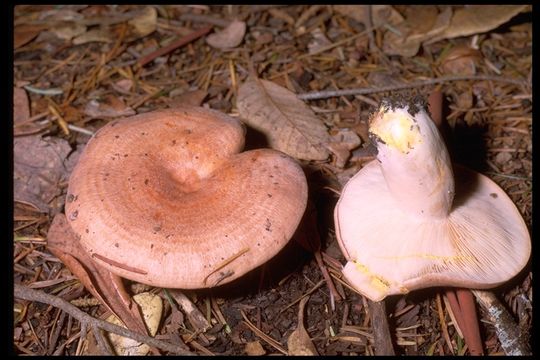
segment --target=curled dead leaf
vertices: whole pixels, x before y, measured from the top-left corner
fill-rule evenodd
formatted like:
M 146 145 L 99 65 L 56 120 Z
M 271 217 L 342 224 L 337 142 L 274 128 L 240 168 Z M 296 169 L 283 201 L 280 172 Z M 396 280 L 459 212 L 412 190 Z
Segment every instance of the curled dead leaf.
M 234 20 L 226 27 L 222 30 L 218 32 L 211 34 L 206 37 L 206 42 L 211 46 L 215 48 L 222 49 L 236 48 L 242 41 L 246 32 L 246 23 L 238 20 Z
M 287 341 L 288 353 L 290 355 L 311 355 L 309 356 L 319 355 L 309 335 L 305 329 L 303 322 L 304 318 L 304 309 L 306 304 L 309 299 L 309 296 L 305 296 L 305 297 L 301 299 L 299 306 L 298 319 L 298 325 L 296 329 L 291 333 Z
M 253 128 L 266 136 L 270 147 L 284 152 L 294 157 L 307 160 L 324 160 L 330 155 L 325 145 L 330 141 L 330 137 L 324 124 L 303 101 L 299 100 L 293 92 L 270 81 L 256 78 L 251 78 L 240 86 L 236 104 L 243 121 Z
M 138 309 L 132 298 L 128 295 L 125 289 L 121 278 L 98 266 L 90 257 L 80 244 L 76 234 L 72 231 L 65 215 L 61 213 L 54 217 L 47 235 L 47 246 L 50 252 L 63 262 L 66 267 L 78 278 L 87 290 L 114 314 L 118 316 L 129 329 L 143 333 L 146 333 L 146 329 Z

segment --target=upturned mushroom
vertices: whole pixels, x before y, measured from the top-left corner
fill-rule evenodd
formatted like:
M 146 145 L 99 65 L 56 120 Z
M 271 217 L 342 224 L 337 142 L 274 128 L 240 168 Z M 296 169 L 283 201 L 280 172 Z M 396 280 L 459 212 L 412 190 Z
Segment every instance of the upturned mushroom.
M 278 253 L 292 236 L 302 217 L 307 201 L 307 185 L 305 176 L 297 161 L 280 152 L 268 148 L 243 152 L 245 130 L 239 121 L 219 112 L 202 108 L 186 107 L 181 109 L 156 111 L 114 121 L 101 128 L 88 143 L 70 178 L 66 203 L 66 216 L 84 248 L 96 262 L 119 276 L 154 286 L 174 288 L 202 288 L 230 282 L 265 262 Z
M 484 175 L 456 164 L 452 165 L 448 152 L 438 130 L 419 101 L 385 100 L 370 120 L 369 132 L 378 150 L 377 158 L 362 168 L 345 186 L 336 207 L 334 216 L 337 238 L 341 249 L 348 261 L 342 273 L 356 289 L 371 300 L 378 301 L 389 295 L 407 293 L 411 290 L 434 286 L 455 286 L 480 289 L 494 287 L 512 278 L 523 269 L 529 258 L 531 249 L 530 236 L 526 225 L 516 206 L 500 187 Z

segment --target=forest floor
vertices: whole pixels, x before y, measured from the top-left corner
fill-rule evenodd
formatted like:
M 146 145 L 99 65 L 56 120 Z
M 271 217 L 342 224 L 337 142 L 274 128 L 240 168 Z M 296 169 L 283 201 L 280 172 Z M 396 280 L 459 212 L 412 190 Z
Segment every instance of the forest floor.
M 368 144 L 367 120 L 392 87 L 428 97 L 434 90 L 442 93 L 451 159 L 486 175 L 504 189 L 520 211 L 530 231 L 532 224 L 532 12 L 528 6 L 492 7 L 482 21 L 465 16 L 466 6 L 345 6 L 315 5 L 269 6 L 129 6 L 94 5 L 88 6 L 16 6 L 14 14 L 14 222 L 13 235 L 14 283 L 71 302 L 90 317 L 104 320 L 111 312 L 84 288 L 83 284 L 47 247 L 48 231 L 54 216 L 63 212 L 70 172 L 91 135 L 113 119 L 187 104 L 211 108 L 241 119 L 237 103 L 240 87 L 253 73 L 298 95 L 319 91 L 316 99 L 303 100 L 327 128 L 328 135 L 342 139 L 341 152 L 330 153 L 326 160 L 301 160 L 308 177 L 315 227 L 304 233 L 304 242 L 294 239 L 273 259 L 234 282 L 211 289 L 181 291 L 198 310 L 189 314 L 175 292 L 125 281 L 129 293 L 149 292 L 162 298 L 163 307 L 156 338 L 197 354 L 240 355 L 298 354 L 310 341 L 302 337 L 300 349 L 287 342 L 298 325 L 299 303 L 306 297 L 303 325 L 319 355 L 374 355 L 376 343 L 368 300 L 348 285 L 340 270 L 345 261 L 336 240 L 332 214 L 343 184 L 373 157 L 363 146 Z M 396 354 L 465 355 L 469 350 L 456 326 L 442 288 L 429 288 L 385 299 L 387 318 Z M 58 306 L 14 298 L 14 352 L 21 354 L 44 355 L 67 355 L 99 353 L 107 349 L 81 321 Z M 491 290 L 510 314 L 521 341 L 529 345 L 532 328 L 532 276 L 530 264 L 507 284 Z M 477 306 L 483 350 L 488 355 L 505 354 L 494 322 L 483 306 Z M 247 148 L 260 147 L 254 131 L 247 130 Z M 325 91 L 362 88 L 356 94 L 335 96 Z M 175 352 L 156 346 L 150 351 L 165 354 Z M 197 315 L 208 325 L 197 330 Z M 228 27 L 234 19 L 241 25 Z M 352 138 L 341 135 L 353 131 Z

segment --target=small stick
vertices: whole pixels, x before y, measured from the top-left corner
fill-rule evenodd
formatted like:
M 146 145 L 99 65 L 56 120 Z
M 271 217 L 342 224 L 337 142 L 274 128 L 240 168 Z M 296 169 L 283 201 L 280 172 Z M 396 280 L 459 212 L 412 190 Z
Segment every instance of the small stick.
M 191 42 L 208 33 L 214 26 L 210 25 L 193 32 L 183 37 L 182 37 L 168 45 L 157 50 L 141 58 L 137 62 L 137 66 L 140 67 L 144 66 L 158 57 L 169 53 L 180 47 L 181 47 Z
M 384 92 L 394 91 L 412 88 L 438 84 L 446 82 L 467 80 L 472 81 L 495 81 L 509 83 L 517 85 L 528 85 L 527 81 L 523 79 L 518 79 L 489 75 L 457 75 L 453 76 L 447 76 L 431 79 L 402 84 L 379 87 L 369 87 L 338 90 L 318 91 L 299 94 L 296 96 L 302 100 L 310 100 L 325 99 L 331 97 L 336 97 L 354 95 L 363 95 Z
M 390 355 L 395 355 L 395 353 L 392 342 L 391 335 L 387 318 L 386 309 L 384 300 L 375 302 L 375 301 L 368 300 L 371 319 L 371 324 L 374 336 L 375 350 L 375 355 L 379 356 Z
M 158 340 L 149 336 L 138 333 L 100 319 L 97 319 L 80 310 L 63 299 L 46 293 L 41 291 L 31 289 L 25 286 L 18 284 L 14 284 L 14 297 L 25 300 L 40 302 L 59 308 L 78 320 L 82 324 L 90 324 L 106 331 L 130 338 L 142 343 L 157 347 L 175 354 L 184 355 L 195 355 L 187 350 L 181 346 Z
M 472 292 L 476 298 L 476 299 L 489 315 L 494 324 L 497 336 L 506 355 L 516 355 L 521 356 L 532 355 L 529 345 L 520 338 L 519 326 L 516 324 L 511 315 L 492 292 L 477 290 L 472 290 Z

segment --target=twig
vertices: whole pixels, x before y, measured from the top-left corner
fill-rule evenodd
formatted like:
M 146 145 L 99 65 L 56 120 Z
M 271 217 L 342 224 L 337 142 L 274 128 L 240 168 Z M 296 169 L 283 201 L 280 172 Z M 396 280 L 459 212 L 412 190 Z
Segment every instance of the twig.
M 30 301 L 35 301 L 47 304 L 59 308 L 78 320 L 83 324 L 88 324 L 93 327 L 95 326 L 108 332 L 114 333 L 122 336 L 127 337 L 146 344 L 157 347 L 172 353 L 182 355 L 195 355 L 181 346 L 158 340 L 153 338 L 127 329 L 100 319 L 96 319 L 72 305 L 68 302 L 58 297 L 50 295 L 41 291 L 31 289 L 25 286 L 18 284 L 14 284 L 14 296 L 17 298 Z
M 375 355 L 380 356 L 391 355 L 395 355 L 395 352 L 392 343 L 391 335 L 387 318 L 386 309 L 384 300 L 375 302 L 370 300 L 368 300 L 374 338 L 375 348 Z
M 319 91 L 298 94 L 297 97 L 302 100 L 312 100 L 323 99 L 331 97 L 336 97 L 354 95 L 363 95 L 383 92 L 401 90 L 411 88 L 433 85 L 446 82 L 467 80 L 472 81 L 495 81 L 509 83 L 517 85 L 526 85 L 529 83 L 524 79 L 518 79 L 489 75 L 457 75 L 453 76 L 448 76 L 425 80 L 402 84 L 379 87 L 356 88 L 339 90 Z
M 195 14 L 189 13 L 184 14 L 180 15 L 179 20 L 185 21 L 202 22 L 210 24 L 221 27 L 227 27 L 231 22 L 231 21 L 206 15 Z
M 101 352 L 101 354 L 106 355 L 114 355 L 115 353 L 105 336 L 101 331 L 98 326 L 94 325 L 93 323 L 92 328 L 96 342 Z
M 502 347 L 506 355 L 516 355 L 521 356 L 532 355 L 529 345 L 520 338 L 520 332 L 518 326 L 515 322 L 510 314 L 506 309 L 499 301 L 493 293 L 487 291 L 471 290 L 480 304 L 486 311 L 493 322 L 498 337 Z
M 168 45 L 157 50 L 141 58 L 137 62 L 137 66 L 141 67 L 147 64 L 152 61 L 156 58 L 163 55 L 173 51 L 178 48 L 183 46 L 208 33 L 214 26 L 210 25 L 193 32 L 187 35 L 182 37 Z

